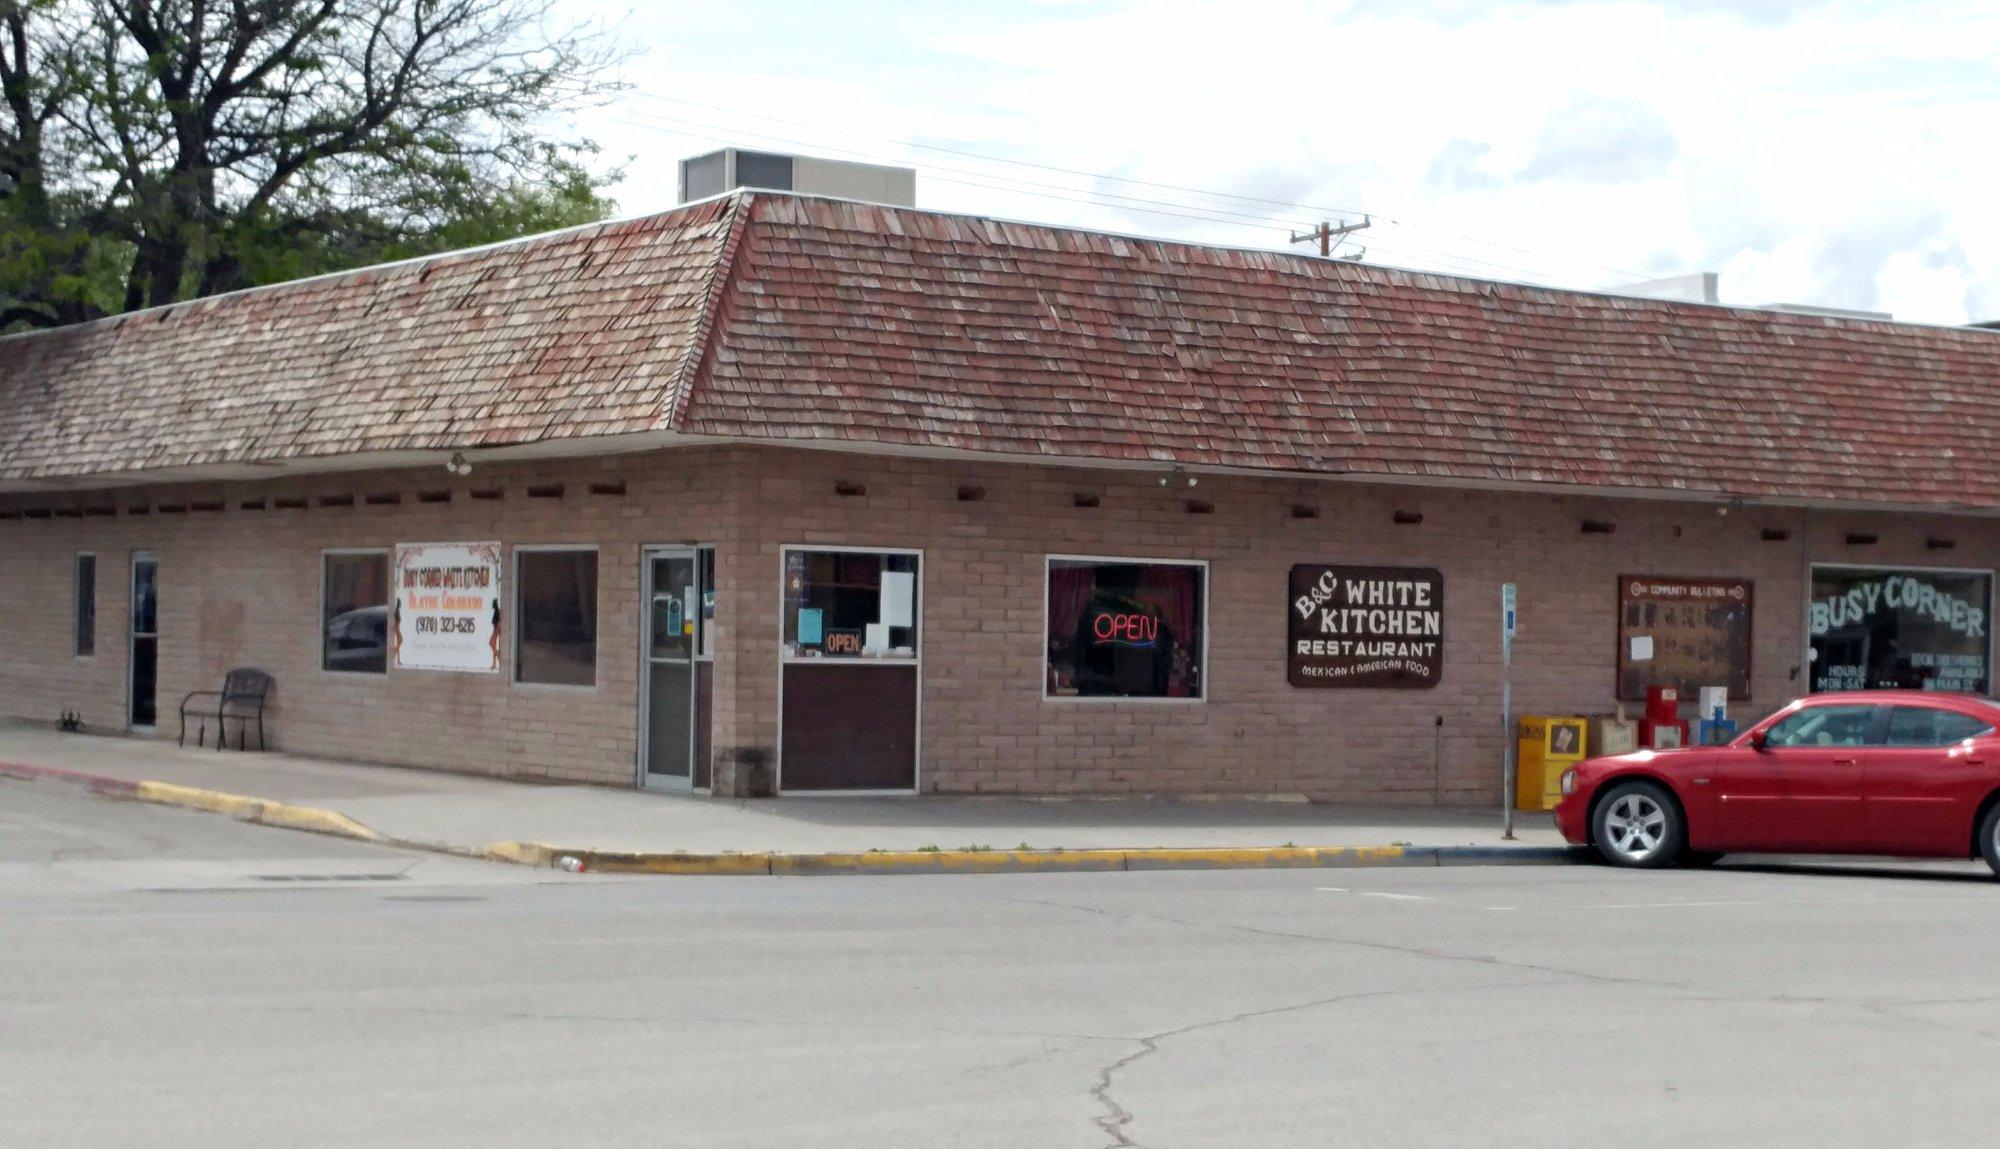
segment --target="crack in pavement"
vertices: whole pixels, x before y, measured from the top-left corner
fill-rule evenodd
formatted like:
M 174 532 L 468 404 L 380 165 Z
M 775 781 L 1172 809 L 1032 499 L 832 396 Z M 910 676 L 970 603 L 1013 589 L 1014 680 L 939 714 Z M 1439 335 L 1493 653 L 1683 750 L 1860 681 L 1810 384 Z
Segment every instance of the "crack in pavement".
M 1071 1043 L 1082 1040 L 1099 1040 L 1068 1037 L 1056 1038 L 1042 1038 L 1036 1051 L 1016 1057 L 1001 1063 L 970 1066 L 957 1075 L 962 1078 L 988 1073 L 995 1073 L 1027 1066 L 1037 1062 L 1058 1056 L 1068 1051 L 1068 1047 Z M 1121 1042 L 1127 1039 L 1113 1039 Z
M 1773 1000 L 1770 995 L 1737 995 L 1718 993 L 1706 987 L 1656 978 L 1600 973 L 1488 955 L 1456 953 L 1431 948 L 1347 937 L 1286 931 L 1226 922 L 1202 922 L 1162 915 L 1119 911 L 1052 900 L 1016 898 L 1003 898 L 1008 901 L 1051 907 L 1133 921 L 1148 921 L 1194 929 L 1230 931 L 1289 940 L 1322 943 L 1452 963 L 1462 963 L 1570 978 L 1595 983 L 1680 991 L 1698 999 L 1718 1001 Z
M 1113 1080 L 1119 1071 L 1157 1052 L 1162 1042 L 1194 1033 L 1266 1017 L 1303 1011 L 1335 1004 L 1387 997 L 1542 987 L 1562 984 L 1558 979 L 1463 986 L 1421 986 L 1345 993 L 1287 1005 L 1250 1010 L 1222 1018 L 1198 1022 L 1127 1040 L 1135 1042 L 1141 1047 L 1099 1069 L 1097 1085 L 1089 1092 L 1108 1112 L 1093 1120 L 1111 1139 L 1106 1149 L 1144 1149 L 1125 1130 L 1135 1117 L 1131 1110 L 1110 1095 Z
M 1603 985 L 1626 986 L 1681 995 L 1687 1000 L 1714 1003 L 1758 1003 L 1772 1005 L 1809 1005 L 1852 1010 L 1886 1020 L 1955 1033 L 1990 1043 L 2000 1043 L 2000 1033 L 1902 1012 L 1916 1003 L 1879 1002 L 1829 996 L 1727 991 L 1668 979 L 1603 973 L 1485 955 L 1457 953 L 1421 946 L 1273 929 L 1226 922 L 1201 922 L 1158 914 L 1136 913 L 1047 899 L 1005 897 L 1000 900 L 1048 907 L 1130 921 L 1154 922 L 1199 930 L 1237 932 L 1286 940 L 1329 944 L 1449 963 L 1471 964 Z M 1143 1047 L 1101 1070 L 1093 1096 L 1109 1110 L 1107 1116 L 1093 1120 L 1112 1138 L 1111 1149 L 1137 1146 L 1124 1132 L 1133 1115 L 1108 1095 L 1110 1079 L 1118 1070 L 1155 1052 L 1158 1041 L 1187 1032 L 1241 1019 L 1230 1018 L 1136 1039 Z M 1307 1008 L 1344 999 L 1334 998 L 1286 1008 Z M 1356 996 L 1380 996 L 1417 991 L 1403 990 Z M 1244 1017 L 1254 1017 L 1263 1012 L 1284 1012 L 1279 1009 L 1253 1012 Z
M 1927 1003 L 1882 1002 L 1822 995 L 1730 991 L 1663 978 L 1601 973 L 1489 955 L 1456 953 L 1414 945 L 1405 945 L 1347 937 L 1303 933 L 1223 922 L 1201 922 L 1162 915 L 1124 912 L 1051 900 L 1008 898 L 1015 901 L 1137 921 L 1151 921 L 1197 929 L 1218 930 L 1351 947 L 1451 963 L 1466 963 L 1530 973 L 1538 973 L 1592 983 L 1680 993 L 1688 1000 L 1716 1003 L 1761 1003 L 1781 1005 L 1813 1005 L 1846 1008 L 1968 1034 L 2000 1040 L 1989 1032 L 1895 1012 L 1901 1008 Z

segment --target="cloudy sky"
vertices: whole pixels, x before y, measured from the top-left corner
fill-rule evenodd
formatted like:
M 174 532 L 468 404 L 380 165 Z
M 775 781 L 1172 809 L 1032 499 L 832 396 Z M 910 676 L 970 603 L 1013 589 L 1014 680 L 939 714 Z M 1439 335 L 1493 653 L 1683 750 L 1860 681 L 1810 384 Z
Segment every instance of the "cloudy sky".
M 1372 262 L 1588 288 L 1696 271 L 1719 271 L 1724 302 L 1796 302 L 1893 312 L 1898 318 L 1944 324 L 2000 318 L 2000 5 L 1988 0 L 1235 0 L 1227 3 L 1021 2 L 562 0 L 561 11 L 611 21 L 633 55 L 622 71 L 633 90 L 578 117 L 577 129 L 626 167 L 615 194 L 624 215 L 672 206 L 676 159 L 723 144 L 915 165 L 922 206 L 1248 246 L 1284 246 L 1287 229 L 1370 213 L 1376 224 L 1350 241 Z

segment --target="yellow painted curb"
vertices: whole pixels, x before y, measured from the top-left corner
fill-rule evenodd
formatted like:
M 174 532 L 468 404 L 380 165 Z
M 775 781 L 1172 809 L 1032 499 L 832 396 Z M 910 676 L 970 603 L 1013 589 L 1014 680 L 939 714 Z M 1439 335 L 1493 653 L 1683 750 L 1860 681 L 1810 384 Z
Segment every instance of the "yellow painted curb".
M 494 861 L 533 866 L 554 866 L 560 852 L 553 847 L 539 843 L 512 841 L 489 844 L 468 853 Z
M 767 875 L 773 872 L 773 863 L 780 856 L 764 852 L 708 854 L 670 853 L 630 853 L 587 850 L 556 850 L 556 862 L 564 855 L 577 858 L 585 872 L 602 872 L 671 875 Z
M 1123 870 L 1132 851 L 1095 849 L 1087 850 L 983 850 L 881 851 L 855 853 L 773 854 L 773 875 L 828 875 L 832 874 L 1058 872 Z
M 1376 847 L 1275 847 L 1253 848 L 1163 848 L 1126 851 L 1128 869 L 1179 869 L 1314 868 L 1348 865 L 1390 864 L 1402 862 L 1408 853 L 1403 846 Z
M 338 812 L 156 781 L 140 781 L 136 786 L 134 797 L 141 801 L 224 814 L 242 821 L 376 842 L 386 841 L 384 836 Z
M 773 875 L 968 874 L 1213 869 L 1317 868 L 1486 864 L 1552 864 L 1582 860 L 1588 851 L 1571 847 L 1412 847 L 1396 846 L 978 850 L 974 849 L 806 853 L 747 852 L 743 853 L 624 852 L 566 848 L 538 842 L 504 841 L 469 847 L 411 841 L 384 835 L 335 811 L 155 781 L 136 782 L 132 796 L 141 801 L 217 813 L 253 823 L 512 864 L 593 872 L 694 876 Z

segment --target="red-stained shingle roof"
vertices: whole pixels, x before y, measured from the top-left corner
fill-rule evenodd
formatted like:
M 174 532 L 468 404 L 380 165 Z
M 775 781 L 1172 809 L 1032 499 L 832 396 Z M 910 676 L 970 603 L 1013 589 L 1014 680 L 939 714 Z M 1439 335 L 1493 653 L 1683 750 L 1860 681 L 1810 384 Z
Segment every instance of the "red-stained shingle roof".
M 1992 332 L 1816 317 L 1533 288 L 1269 252 L 1221 249 L 911 211 L 796 198 L 759 198 L 736 267 L 714 361 L 696 389 L 687 430 L 701 434 L 846 441 L 1485 483 L 1521 483 L 1892 504 L 2000 506 L 2000 336 Z
M 2000 334 L 1653 301 L 1467 280 L 1272 252 L 1212 248 L 902 209 L 757 193 L 461 255 L 256 291 L 0 343 L 0 480 L 103 477 L 136 470 L 411 449 L 451 449 L 644 432 L 1357 475 L 1914 506 L 2000 506 Z
M 386 451 L 445 450 L 659 430 L 670 422 L 742 204 L 726 199 L 637 220 L 577 229 L 529 241 L 242 292 L 0 342 L 0 480 L 110 477 L 172 468 L 303 460 Z

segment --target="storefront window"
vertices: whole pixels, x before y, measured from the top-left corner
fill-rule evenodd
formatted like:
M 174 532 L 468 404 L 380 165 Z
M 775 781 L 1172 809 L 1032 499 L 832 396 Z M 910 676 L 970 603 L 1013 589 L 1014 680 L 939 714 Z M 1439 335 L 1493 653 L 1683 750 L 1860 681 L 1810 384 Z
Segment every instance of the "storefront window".
M 331 552 L 323 555 L 323 648 L 322 667 L 327 671 L 381 674 L 387 669 L 387 646 L 389 559 L 387 551 Z
M 784 650 L 788 658 L 868 658 L 913 660 L 916 656 L 919 556 L 903 553 L 795 550 L 785 552 Z
M 1986 694 L 1991 686 L 1989 667 L 1992 576 L 1990 572 L 1814 566 L 1809 611 L 1811 689 L 1815 692 L 1891 688 Z
M 576 686 L 594 686 L 597 637 L 598 554 L 594 549 L 517 549 L 517 604 L 516 681 L 523 683 Z
M 1201 699 L 1205 626 L 1205 568 L 1199 564 L 1051 558 L 1048 565 L 1045 691 L 1052 696 Z

